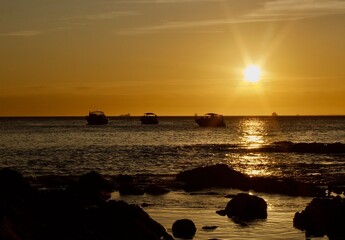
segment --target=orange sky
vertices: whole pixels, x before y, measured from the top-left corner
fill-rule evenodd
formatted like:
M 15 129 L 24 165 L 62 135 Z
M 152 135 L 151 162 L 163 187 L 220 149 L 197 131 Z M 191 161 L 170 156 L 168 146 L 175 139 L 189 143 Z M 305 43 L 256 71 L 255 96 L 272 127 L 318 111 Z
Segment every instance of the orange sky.
M 108 115 L 118 115 L 123 114 L 140 115 L 144 112 L 154 112 L 160 115 L 190 115 L 216 112 L 226 115 L 269 115 L 273 112 L 283 115 L 310 115 L 345 114 L 345 2 L 338 0 L 268 0 L 120 0 L 48 1 L 44 0 L 24 1 L 14 0 L 3 2 L 0 11 L 0 116 L 58 116 L 67 115 L 78 116 L 87 114 L 89 110 L 102 110 Z M 256 83 L 245 82 L 242 75 L 243 69 L 250 64 L 256 64 L 262 67 L 262 79 Z

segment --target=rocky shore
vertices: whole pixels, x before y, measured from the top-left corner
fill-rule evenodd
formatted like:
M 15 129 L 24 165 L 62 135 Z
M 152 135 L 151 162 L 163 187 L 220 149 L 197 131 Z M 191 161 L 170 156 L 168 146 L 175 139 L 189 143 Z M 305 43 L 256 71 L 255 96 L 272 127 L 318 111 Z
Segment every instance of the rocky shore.
M 141 207 L 124 202 L 109 199 L 111 192 L 117 191 L 122 195 L 141 195 L 145 194 L 162 195 L 172 191 L 182 189 L 191 193 L 196 190 L 221 187 L 222 188 L 234 188 L 242 190 L 286 195 L 315 197 L 313 201 L 304 211 L 296 214 L 294 221 L 295 227 L 313 234 L 332 236 L 332 239 L 343 239 L 344 234 L 345 224 L 344 218 L 338 216 L 339 211 L 343 217 L 344 207 L 343 199 L 338 197 L 336 201 L 331 200 L 327 202 L 327 207 L 317 208 L 319 215 L 313 212 L 315 201 L 320 206 L 326 206 L 316 199 L 334 199 L 325 196 L 325 190 L 331 190 L 333 186 L 326 188 L 307 183 L 299 182 L 292 179 L 279 179 L 263 177 L 252 178 L 234 170 L 223 164 L 216 165 L 188 170 L 176 175 L 140 175 L 130 176 L 126 175 L 108 176 L 102 176 L 96 172 L 91 172 L 81 176 L 48 176 L 26 177 L 12 169 L 0 169 L 0 239 L 12 240 L 71 239 L 85 240 L 104 239 L 174 239 L 160 223 L 153 220 Z M 224 206 L 223 214 L 229 217 L 248 219 L 267 218 L 267 203 L 259 197 L 242 193 L 232 197 L 227 206 Z M 336 228 L 328 226 L 329 221 L 309 221 L 315 216 L 325 219 L 334 219 L 329 214 L 336 214 Z M 316 232 L 312 229 L 320 229 L 320 226 L 325 226 L 324 231 Z M 342 192 L 341 184 L 337 183 L 338 192 Z M 189 234 L 194 231 L 193 227 L 185 231 Z M 173 229 L 185 229 L 185 226 L 179 227 Z M 184 236 L 180 231 L 176 236 Z M 318 226 L 312 226 L 315 222 Z M 193 225 L 187 220 L 188 224 Z

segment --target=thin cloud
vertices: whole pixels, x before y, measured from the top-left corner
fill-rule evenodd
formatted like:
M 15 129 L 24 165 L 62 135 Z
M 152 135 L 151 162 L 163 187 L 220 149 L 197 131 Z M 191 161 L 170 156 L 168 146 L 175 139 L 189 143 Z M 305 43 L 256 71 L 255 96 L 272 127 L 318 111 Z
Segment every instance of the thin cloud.
M 260 21 L 264 20 L 271 21 L 274 19 L 277 21 L 292 20 L 296 20 L 326 15 L 341 14 L 345 14 L 345 1 L 333 0 L 335 1 L 323 0 L 275 0 L 273 1 L 269 1 L 263 4 L 263 7 L 253 12 L 243 16 L 243 20 L 247 20 Z
M 264 22 L 287 21 L 304 19 L 327 15 L 345 14 L 345 1 L 335 0 L 331 1 L 327 0 L 273 0 L 264 2 L 257 9 L 243 15 L 235 17 L 230 17 L 226 19 L 214 19 L 198 21 L 178 22 L 165 22 L 159 25 L 143 27 L 121 32 L 119 34 L 141 34 L 160 31 L 176 30 L 185 28 L 204 27 L 228 24 L 258 22 Z M 161 0 L 157 2 L 182 2 L 179 0 Z M 194 0 L 190 0 L 187 2 L 194 2 Z M 153 2 L 148 0 L 144 2 Z
M 66 17 L 59 19 L 68 22 L 68 24 L 64 23 L 65 26 L 60 26 L 49 29 L 41 30 L 23 30 L 0 34 L 0 36 L 7 37 L 30 37 L 39 35 L 51 32 L 62 31 L 67 29 L 71 29 L 87 25 L 92 21 L 104 20 L 113 19 L 118 17 L 131 16 L 136 15 L 136 13 L 132 11 L 110 11 L 112 12 L 108 12 L 96 14 L 84 15 L 70 17 Z M 72 21 L 75 20 L 77 21 Z
M 72 19 L 79 20 L 104 20 L 111 19 L 119 17 L 130 16 L 137 15 L 135 12 L 131 11 L 110 11 L 112 12 L 108 12 L 96 14 L 83 15 L 68 17 L 62 18 L 62 20 L 74 20 Z
M 2 36 L 14 36 L 25 37 L 29 37 L 39 35 L 43 33 L 42 31 L 30 30 L 26 30 L 22 31 L 19 31 L 7 33 L 2 34 Z

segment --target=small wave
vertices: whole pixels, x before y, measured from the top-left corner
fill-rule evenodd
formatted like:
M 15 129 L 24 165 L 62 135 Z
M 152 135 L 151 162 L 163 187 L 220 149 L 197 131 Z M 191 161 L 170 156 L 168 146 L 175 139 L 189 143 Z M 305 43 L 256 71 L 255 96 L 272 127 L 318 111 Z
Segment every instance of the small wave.
M 278 142 L 275 142 L 272 144 L 261 148 L 261 150 L 269 152 L 288 152 L 309 153 L 345 153 L 345 144 L 339 143 L 340 142 L 334 143 L 319 143 L 315 142 L 311 143 L 295 143 L 288 141 L 282 141 Z
M 273 142 L 273 143 L 254 148 L 245 145 L 239 144 L 209 144 L 195 145 L 194 147 L 201 149 L 207 149 L 220 152 L 225 152 L 248 153 L 253 152 L 266 153 L 323 153 L 327 154 L 334 153 L 345 153 L 345 144 L 337 142 L 338 143 L 319 143 L 315 142 L 311 143 L 304 142 L 300 143 L 296 143 L 288 141 L 281 141 L 277 142 Z

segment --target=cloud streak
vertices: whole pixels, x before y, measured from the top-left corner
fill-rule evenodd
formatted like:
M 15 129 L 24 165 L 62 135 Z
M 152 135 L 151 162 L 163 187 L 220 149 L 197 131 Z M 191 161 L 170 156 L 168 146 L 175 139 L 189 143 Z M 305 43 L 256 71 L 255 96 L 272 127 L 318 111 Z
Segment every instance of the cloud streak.
M 112 12 L 107 12 L 103 13 L 86 15 L 75 16 L 62 18 L 61 20 L 91 20 L 89 21 L 96 20 L 102 20 L 113 19 L 118 17 L 131 16 L 137 15 L 135 12 L 131 11 L 110 11 Z
M 120 17 L 131 16 L 137 15 L 138 14 L 132 11 L 109 11 L 111 12 L 107 12 L 96 14 L 83 15 L 68 17 L 61 18 L 60 21 L 66 21 L 62 24 L 65 26 L 56 27 L 50 28 L 52 29 L 38 30 L 24 30 L 16 31 L 0 34 L 0 36 L 5 37 L 30 37 L 44 34 L 50 32 L 60 31 L 68 29 L 76 28 L 79 26 L 84 26 L 89 24 L 90 22 L 95 21 L 108 20 Z
M 160 31 L 177 30 L 185 28 L 204 27 L 228 24 L 243 23 L 268 22 L 298 20 L 322 16 L 340 14 L 345 14 L 345 1 L 335 0 L 271 0 L 269 1 L 264 1 L 259 7 L 248 13 L 239 16 L 226 18 L 227 19 L 214 19 L 198 21 L 175 21 L 165 22 L 159 25 L 149 26 L 128 30 L 120 33 L 124 34 L 141 34 Z M 182 2 L 179 0 L 161 0 L 157 2 Z M 194 0 L 190 0 L 187 2 L 194 2 Z M 153 2 L 149 0 L 145 1 L 146 2 Z
M 326 15 L 341 14 L 345 14 L 345 1 L 335 0 L 331 1 L 327 0 L 276 0 L 270 1 L 264 3 L 262 7 L 253 12 L 246 15 L 242 17 L 243 20 L 262 21 L 264 20 L 269 21 L 273 21 L 296 20 Z
M 42 31 L 32 30 L 22 30 L 24 31 L 20 31 L 5 33 L 0 36 L 7 36 L 11 37 L 10 36 L 16 37 L 20 36 L 18 37 L 29 37 L 39 35 L 43 33 Z

